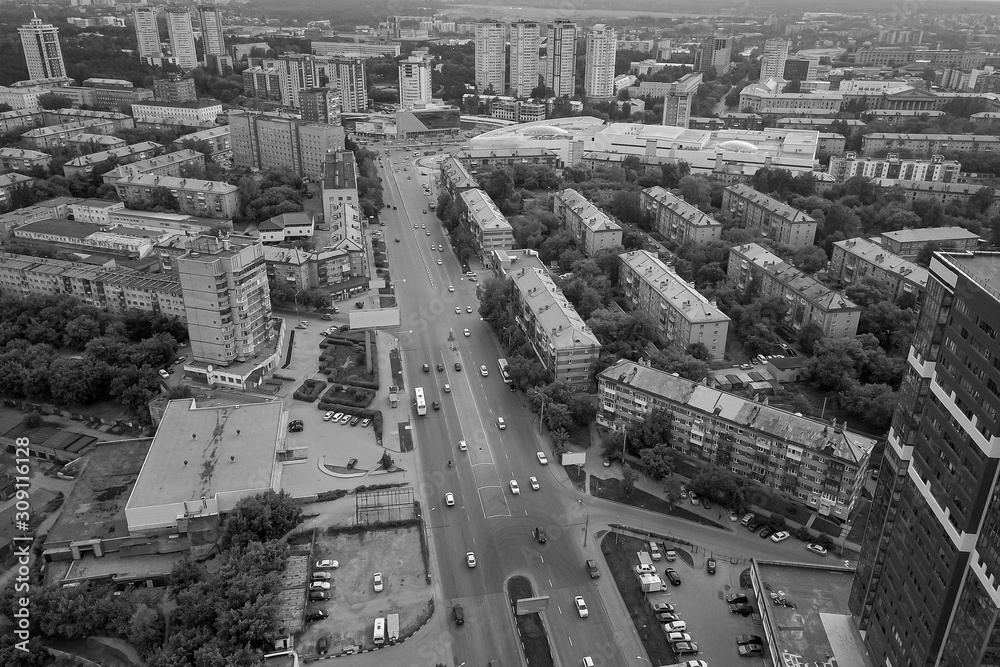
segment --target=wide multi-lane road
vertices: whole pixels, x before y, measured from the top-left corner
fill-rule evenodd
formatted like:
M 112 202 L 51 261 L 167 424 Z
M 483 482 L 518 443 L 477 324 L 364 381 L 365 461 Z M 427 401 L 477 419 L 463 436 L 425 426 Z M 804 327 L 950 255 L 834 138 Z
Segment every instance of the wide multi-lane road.
M 545 618 L 558 665 L 580 664 L 583 656 L 592 655 L 599 666 L 631 664 L 623 657 L 596 587 L 584 569 L 583 543 L 586 518 L 580 495 L 555 483 L 548 467 L 538 462 L 532 429 L 538 428 L 520 393 L 511 391 L 498 375 L 497 360 L 502 354 L 487 325 L 479 319 L 475 283 L 467 279 L 421 189 L 427 178 L 420 176 L 414 150 L 393 149 L 389 157 L 379 148 L 387 208 L 382 214 L 392 276 L 401 310 L 402 325 L 399 340 L 410 404 L 416 385 L 424 388 L 428 408 L 426 417 L 411 411 L 415 440 L 423 474 L 420 483 L 435 560 L 434 574 L 438 577 L 450 618 L 452 606 L 462 604 L 467 618 L 464 627 L 449 623 L 453 664 L 486 665 L 491 658 L 517 662 L 520 648 L 507 601 L 505 583 L 512 575 L 528 576 L 537 595 L 549 597 Z M 572 601 L 575 595 L 584 595 L 591 613 L 586 620 L 578 617 Z M 544 545 L 538 543 L 531 532 L 540 527 L 549 535 Z M 445 493 L 455 494 L 455 506 L 445 506 Z M 466 552 L 475 553 L 476 567 L 467 566 Z M 540 489 L 533 491 L 528 478 L 535 476 Z M 515 479 L 521 493 L 514 495 L 509 484 Z M 499 428 L 498 417 L 505 418 L 505 429 Z M 464 439 L 468 451 L 458 449 Z

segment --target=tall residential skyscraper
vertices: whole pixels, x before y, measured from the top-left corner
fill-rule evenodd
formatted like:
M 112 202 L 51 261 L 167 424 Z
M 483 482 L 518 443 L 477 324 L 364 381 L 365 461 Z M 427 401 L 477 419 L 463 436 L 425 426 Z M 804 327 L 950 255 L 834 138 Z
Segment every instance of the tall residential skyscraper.
M 156 8 L 147 6 L 135 7 L 133 11 L 139 56 L 146 63 L 147 59 L 158 58 L 161 53 L 161 46 L 157 23 Z
M 767 39 L 764 44 L 760 62 L 761 66 L 760 81 L 765 81 L 769 78 L 782 78 L 784 74 L 786 60 L 788 55 L 789 41 L 783 38 L 778 37 Z
M 538 86 L 540 72 L 539 65 L 539 55 L 542 37 L 542 27 L 537 22 L 513 22 L 510 27 L 510 78 L 509 87 L 511 95 L 518 97 L 529 97 L 533 89 Z
M 710 68 L 715 70 L 716 74 L 721 75 L 727 72 L 730 66 L 731 60 L 732 38 L 724 35 L 715 35 L 704 40 L 700 48 L 695 51 L 694 58 L 694 71 L 707 72 Z
M 614 97 L 615 59 L 617 47 L 617 35 L 614 29 L 603 24 L 595 24 L 587 36 L 586 66 L 584 74 L 584 82 L 585 94 L 588 98 L 605 99 Z
M 329 77 L 331 84 L 339 93 L 343 112 L 348 113 L 359 113 L 367 111 L 369 102 L 367 92 L 367 84 L 365 64 L 365 58 L 345 56 L 346 57 L 336 57 L 329 59 L 332 67 Z
M 878 477 L 850 600 L 850 609 L 857 619 L 873 664 L 954 667 L 995 665 L 1000 654 L 1000 448 L 1000 291 L 1000 253 L 943 251 L 932 256 L 927 283 Z
M 172 54 L 178 67 L 186 70 L 196 68 L 199 64 L 197 58 L 191 12 L 190 8 L 174 7 L 169 7 L 166 11 L 169 38 Z
M 65 77 L 66 71 L 60 46 L 58 29 L 52 25 L 44 23 L 35 15 L 33 19 L 18 29 L 30 78 L 39 79 Z
M 205 5 L 197 8 L 200 21 L 202 37 L 203 50 L 206 61 L 210 55 L 222 56 L 226 54 L 223 32 L 223 20 L 221 8 Z
M 690 117 L 692 102 L 703 79 L 701 72 L 687 74 L 677 81 L 669 84 L 665 95 L 662 121 L 662 125 L 687 128 Z
M 279 71 L 281 90 L 281 101 L 284 106 L 296 109 L 300 107 L 300 91 L 320 86 L 316 69 L 316 57 L 309 54 L 283 54 L 274 63 Z
M 552 90 L 553 95 L 560 98 L 566 96 L 571 97 L 575 96 L 575 81 L 578 29 L 577 23 L 567 20 L 557 20 L 547 25 L 547 54 L 545 78 L 545 85 Z
M 506 67 L 506 25 L 496 22 L 475 23 L 475 83 L 478 94 L 490 92 L 502 96 L 506 91 L 505 71 Z
M 261 241 L 241 242 L 201 235 L 190 242 L 189 251 L 176 260 L 187 320 L 190 343 L 194 359 L 203 363 L 226 366 L 234 362 L 250 361 L 263 350 L 277 333 L 271 323 L 271 307 L 268 277 Z
M 430 103 L 432 95 L 431 76 L 432 63 L 429 58 L 421 55 L 412 55 L 399 63 L 399 102 L 402 108 L 412 108 L 417 105 Z

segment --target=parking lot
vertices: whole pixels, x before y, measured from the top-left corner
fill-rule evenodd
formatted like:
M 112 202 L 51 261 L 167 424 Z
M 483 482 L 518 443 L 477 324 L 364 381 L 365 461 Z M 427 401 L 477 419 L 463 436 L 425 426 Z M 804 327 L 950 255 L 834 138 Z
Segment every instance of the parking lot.
M 661 662 L 668 663 L 694 659 L 704 660 L 714 667 L 736 667 L 749 664 L 762 665 L 761 657 L 750 661 L 738 655 L 736 636 L 742 634 L 762 635 L 761 627 L 752 617 L 731 613 L 724 597 L 731 593 L 746 593 L 750 603 L 756 609 L 758 605 L 751 592 L 740 589 L 740 575 L 748 566 L 717 559 L 716 574 L 710 575 L 706 570 L 707 555 L 684 551 L 682 547 L 673 547 L 677 552 L 677 560 L 668 563 L 665 558 L 652 563 L 667 587 L 663 592 L 646 594 L 645 606 L 649 607 L 657 601 L 675 605 L 677 616 L 687 625 L 685 630 L 700 650 L 698 654 L 681 656 Z M 641 594 L 634 566 L 639 564 L 637 553 L 644 543 L 634 538 L 621 536 L 615 549 L 619 549 L 632 570 L 619 580 L 617 572 L 615 578 L 626 601 Z M 678 586 L 671 585 L 662 574 L 667 567 L 674 568 L 682 583 Z M 656 656 L 650 655 L 656 665 Z
M 400 633 L 405 635 L 407 630 L 423 622 L 428 617 L 433 590 L 425 579 L 417 527 L 407 527 L 330 536 L 324 533 L 318 535 L 312 560 L 337 559 L 340 567 L 330 571 L 333 575 L 330 601 L 308 603 L 307 610 L 321 609 L 329 614 L 329 618 L 310 623 L 299 639 L 301 654 L 308 655 L 314 654 L 317 640 L 325 635 L 329 637 L 331 654 L 339 653 L 343 646 L 356 645 L 365 648 L 372 648 L 372 631 L 374 619 L 392 613 L 400 614 Z M 376 593 L 373 587 L 373 575 L 379 571 L 383 578 L 383 591 Z

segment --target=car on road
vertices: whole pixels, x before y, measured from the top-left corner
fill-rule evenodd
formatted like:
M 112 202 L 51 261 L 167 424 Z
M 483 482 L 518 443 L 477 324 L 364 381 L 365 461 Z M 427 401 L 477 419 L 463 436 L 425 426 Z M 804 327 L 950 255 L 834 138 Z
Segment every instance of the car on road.
M 328 591 L 318 590 L 310 590 L 309 595 L 309 601 L 322 601 L 331 599 L 331 595 Z
M 677 586 L 681 585 L 681 580 L 678 574 L 675 570 L 671 568 L 667 568 L 664 572 L 665 575 L 671 583 L 672 585 Z
M 763 644 L 763 640 L 759 635 L 746 634 L 736 635 L 736 641 L 738 645 L 751 644 Z
M 426 229 L 426 224 L 424 224 L 422 225 L 421 226 L 422 229 Z
M 679 642 L 672 645 L 672 649 L 675 654 L 679 656 L 687 654 L 696 654 L 700 652 L 697 644 L 692 642 Z
M 461 604 L 457 604 L 452 607 L 453 613 L 453 617 L 455 621 L 456 625 L 463 625 L 465 621 L 464 612 L 464 608 Z
M 454 494 L 450 492 L 445 494 L 445 502 L 447 506 L 455 506 L 455 501 Z
M 726 596 L 725 601 L 730 604 L 747 603 L 748 599 L 747 595 L 743 593 L 733 593 Z
M 470 305 L 466 307 L 468 313 L 470 314 L 474 312 L 473 309 L 474 308 Z
M 667 641 L 672 644 L 679 642 L 688 642 L 692 641 L 692 637 L 689 633 L 677 632 L 672 632 L 667 634 Z
M 329 590 L 331 587 L 331 583 L 324 581 L 314 581 L 310 582 L 309 589 L 312 590 Z
M 497 425 L 499 430 L 505 430 L 506 426 L 506 424 L 504 419 L 502 416 L 497 418 Z
M 591 656 L 585 656 L 582 663 L 583 667 L 595 667 L 595 664 Z
M 748 616 L 753 613 L 754 609 L 753 606 L 745 603 L 738 603 L 729 605 L 729 609 L 731 613 L 737 613 L 743 616 Z
M 816 555 L 824 556 L 828 553 L 827 549 L 816 543 L 813 543 L 806 546 L 806 549 L 813 553 L 818 554 Z
M 429 230 L 425 232 L 426 236 L 431 236 L 431 232 Z
M 436 366 L 437 371 L 439 372 L 443 372 L 445 368 L 443 363 L 438 363 Z
M 537 491 L 540 487 L 537 478 L 533 476 L 529 477 L 529 483 L 532 489 Z
M 432 408 L 435 410 L 440 410 L 441 404 L 440 406 L 440 402 L 436 400 L 432 402 Z
M 461 308 L 456 306 L 455 309 L 456 314 L 461 314 Z
M 589 559 L 585 562 L 586 568 L 591 578 L 595 579 L 600 577 L 600 571 L 598 566 L 595 560 Z
M 717 566 L 717 561 L 713 558 L 707 558 L 706 565 L 707 573 L 712 575 L 716 574 Z
M 315 569 L 335 569 L 339 568 L 339 561 L 335 560 L 327 559 L 316 561 L 315 565 Z
M 655 567 L 650 564 L 641 564 L 635 566 L 635 572 L 638 574 L 655 574 L 656 572 Z
M 341 418 L 339 422 L 342 425 L 347 425 L 353 417 L 349 414 L 344 414 Z
M 369 418 L 365 418 L 360 422 L 359 426 L 363 428 L 367 428 L 371 423 L 372 420 Z
M 330 641 L 328 636 L 322 636 L 317 642 L 316 649 L 318 655 L 324 655 L 328 654 Z
M 539 527 L 537 527 L 532 530 L 532 535 L 538 542 L 543 544 L 546 543 L 547 538 L 545 532 Z
M 449 383 L 445 383 L 443 386 L 443 391 L 446 393 L 451 393 L 451 387 Z
M 744 644 L 738 646 L 738 652 L 741 657 L 754 657 L 762 655 L 763 647 L 759 644 Z
M 422 366 L 422 370 L 425 372 L 429 372 L 430 368 L 429 364 L 425 363 Z
M 466 328 L 464 330 L 464 336 L 466 337 L 470 337 L 471 335 L 470 329 Z
M 771 542 L 779 543 L 791 537 L 790 533 L 786 531 L 781 531 L 774 533 L 771 537 Z
M 477 561 L 474 552 L 467 552 L 466 557 L 467 566 L 470 568 L 476 567 Z
M 422 214 L 426 214 L 427 212 L 427 211 L 425 208 L 423 211 L 422 209 Z
M 582 596 L 576 596 L 574 599 L 574 604 L 576 608 L 577 612 L 581 618 L 587 618 L 589 615 L 589 610 Z
M 382 575 L 381 573 L 374 573 L 373 578 L 373 588 L 375 592 L 382 592 L 384 585 Z
M 485 365 L 481 365 L 480 370 L 480 374 L 485 377 L 489 375 L 489 371 Z
M 467 451 L 468 449 L 467 443 L 465 440 L 461 440 L 460 442 L 459 440 L 459 450 L 462 451 Z
M 161 377 L 165 379 L 170 377 L 170 372 L 164 369 L 160 369 L 159 368 L 158 373 Z
M 442 263 L 443 263 L 441 259 L 438 259 L 437 262 L 438 265 L 442 265 Z
M 512 479 L 510 482 L 510 487 L 512 494 L 516 495 L 520 495 L 519 487 L 517 481 Z
M 540 451 L 536 453 L 536 456 L 540 464 L 545 465 L 547 465 L 548 461 L 546 456 L 544 452 Z
M 305 620 L 308 622 L 312 622 L 326 619 L 330 616 L 322 609 L 310 609 L 305 616 Z
M 457 362 L 454 365 L 455 372 L 456 371 L 460 371 L 462 370 L 462 366 L 461 363 Z
M 453 285 L 449 285 L 448 290 L 450 292 L 455 292 L 454 287 Z

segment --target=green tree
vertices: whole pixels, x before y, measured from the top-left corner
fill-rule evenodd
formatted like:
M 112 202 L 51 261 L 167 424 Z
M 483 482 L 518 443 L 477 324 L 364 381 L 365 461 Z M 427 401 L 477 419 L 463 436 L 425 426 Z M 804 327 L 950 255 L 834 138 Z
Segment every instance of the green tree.
M 647 473 L 654 479 L 663 481 L 673 473 L 675 465 L 675 459 L 673 451 L 668 442 L 661 442 L 655 445 L 641 450 L 640 454 L 640 458 Z
M 812 274 L 825 268 L 828 260 L 826 253 L 820 248 L 816 246 L 804 246 L 796 251 L 792 264 L 807 274 Z
M 638 473 L 633 469 L 627 465 L 623 465 L 623 469 L 622 490 L 625 498 L 629 498 L 635 490 L 635 484 L 638 479 Z
M 277 493 L 270 491 L 240 500 L 229 516 L 226 523 L 227 539 L 233 548 L 240 548 L 252 542 L 264 542 L 282 537 L 298 523 L 302 513 L 297 503 L 284 491 Z

